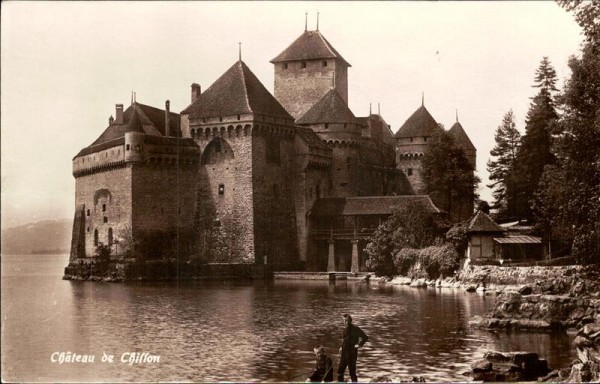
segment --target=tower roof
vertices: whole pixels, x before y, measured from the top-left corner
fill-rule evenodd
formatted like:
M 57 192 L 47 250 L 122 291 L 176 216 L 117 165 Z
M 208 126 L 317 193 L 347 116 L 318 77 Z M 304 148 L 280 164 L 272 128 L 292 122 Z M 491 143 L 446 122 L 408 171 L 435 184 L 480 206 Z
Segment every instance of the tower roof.
M 281 53 L 269 62 L 273 63 L 291 61 L 318 59 L 338 59 L 345 63 L 349 67 L 351 66 L 333 47 L 318 30 L 316 31 L 306 31 Z
M 165 133 L 165 111 L 163 110 L 135 102 L 137 103 L 128 107 L 123 113 L 123 124 L 111 124 L 105 130 L 91 145 L 92 146 L 104 143 L 111 140 L 124 136 L 125 132 L 135 131 L 154 136 L 163 136 Z M 179 121 L 179 114 L 170 112 L 170 124 L 171 132 L 177 132 Z
M 461 124 L 457 121 L 450 129 L 448 132 L 454 139 L 457 146 L 466 150 L 477 150 L 473 144 L 466 133 Z
M 239 114 L 252 113 L 284 118 L 293 120 L 293 118 L 269 92 L 252 72 L 244 62 L 240 60 L 233 65 L 190 105 L 180 113 L 185 114 L 190 114 L 195 118 L 229 116 Z
M 296 120 L 296 124 L 309 124 L 332 123 L 357 123 L 356 117 L 354 115 L 340 95 L 335 89 L 332 89 L 326 94 L 302 116 Z
M 422 105 L 411 115 L 399 129 L 394 136 L 396 138 L 401 138 L 423 136 L 429 137 L 434 135 L 440 128 L 438 124 L 425 107 Z
M 491 217 L 479 209 L 476 214 L 470 219 L 469 224 L 467 228 L 467 232 L 502 232 L 505 230 L 494 221 Z

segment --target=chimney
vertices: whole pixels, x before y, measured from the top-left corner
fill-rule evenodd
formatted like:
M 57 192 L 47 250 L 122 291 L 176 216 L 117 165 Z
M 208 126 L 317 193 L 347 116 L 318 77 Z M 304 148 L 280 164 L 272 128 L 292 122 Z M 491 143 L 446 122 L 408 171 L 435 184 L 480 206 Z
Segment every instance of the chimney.
M 116 117 L 114 121 L 115 124 L 123 124 L 123 104 L 116 104 Z
M 194 82 L 191 86 L 191 103 L 193 103 L 197 100 L 201 93 L 201 87 L 199 84 L 195 83 Z
M 166 100 L 165 105 L 165 136 L 171 136 L 170 121 L 170 101 L 168 100 Z

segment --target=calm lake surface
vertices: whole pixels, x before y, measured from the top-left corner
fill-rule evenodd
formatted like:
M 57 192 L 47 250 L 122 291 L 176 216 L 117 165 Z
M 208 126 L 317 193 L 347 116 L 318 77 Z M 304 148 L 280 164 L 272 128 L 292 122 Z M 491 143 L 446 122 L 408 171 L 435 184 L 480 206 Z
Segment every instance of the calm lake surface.
M 204 381 L 303 381 L 314 365 L 313 347 L 321 343 L 331 351 L 334 359 L 340 344 L 344 313 L 350 313 L 370 338 L 359 354 L 358 376 L 361 382 L 384 373 L 406 376 L 420 375 L 431 381 L 463 381 L 471 379 L 461 374 L 488 350 L 511 351 L 521 350 L 535 351 L 548 360 L 551 367 L 565 367 L 576 357 L 568 335 L 514 333 L 495 333 L 469 329 L 467 322 L 471 316 L 484 313 L 494 301 L 493 295 L 486 297 L 450 289 L 394 287 L 352 282 L 331 285 L 327 282 L 248 282 L 148 283 L 122 284 L 62 281 L 61 276 L 68 259 L 68 255 L 40 255 L 10 256 L 2 255 L 2 335 L 2 381 L 31 382 L 101 381 L 105 382 Z M 50 358 L 54 352 L 69 352 L 95 356 L 95 363 L 53 363 Z M 121 355 L 128 352 L 145 352 L 160 356 L 160 363 L 130 365 L 121 362 Z M 114 363 L 101 362 L 103 353 L 114 355 Z

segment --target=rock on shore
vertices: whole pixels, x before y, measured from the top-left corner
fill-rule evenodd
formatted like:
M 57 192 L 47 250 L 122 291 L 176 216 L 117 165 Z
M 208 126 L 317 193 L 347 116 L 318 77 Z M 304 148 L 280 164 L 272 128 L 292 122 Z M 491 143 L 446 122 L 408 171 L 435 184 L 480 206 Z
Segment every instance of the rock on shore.
M 489 352 L 484 355 L 483 359 L 472 364 L 472 373 L 475 381 L 494 382 L 505 382 L 528 381 L 536 380 L 547 375 L 550 371 L 546 360 L 540 359 L 537 353 L 527 352 L 512 352 L 508 353 L 494 352 Z

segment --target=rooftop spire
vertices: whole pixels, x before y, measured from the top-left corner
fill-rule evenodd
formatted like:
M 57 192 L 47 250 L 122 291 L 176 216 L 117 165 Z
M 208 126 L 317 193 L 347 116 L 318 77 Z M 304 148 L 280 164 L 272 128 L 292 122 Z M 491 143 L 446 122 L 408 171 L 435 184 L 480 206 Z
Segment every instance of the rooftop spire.
M 307 17 L 308 13 L 306 11 L 305 16 L 305 33 L 307 30 Z
M 239 61 L 240 61 L 242 60 L 241 55 L 241 42 L 238 43 L 239 47 Z
M 316 29 L 318 32 L 319 28 L 319 12 L 317 12 L 317 18 Z
M 373 114 L 372 113 L 372 103 L 369 103 L 369 115 Z
M 422 92 L 422 106 L 424 106 L 424 92 Z
M 378 115 L 380 115 L 380 103 L 378 103 Z
M 134 101 L 133 95 L 133 91 L 131 91 L 131 104 L 129 105 L 133 105 Z
M 456 121 L 458 124 L 459 119 L 458 121 L 458 113 L 456 108 Z

